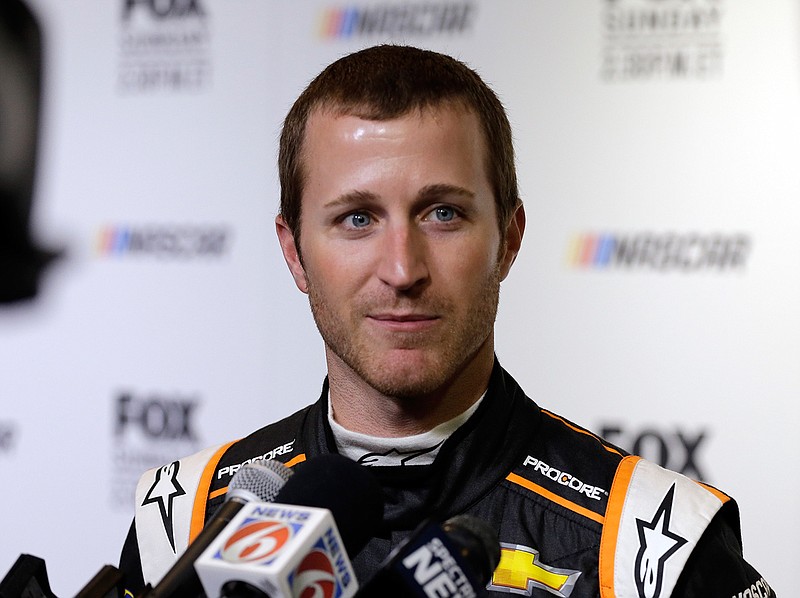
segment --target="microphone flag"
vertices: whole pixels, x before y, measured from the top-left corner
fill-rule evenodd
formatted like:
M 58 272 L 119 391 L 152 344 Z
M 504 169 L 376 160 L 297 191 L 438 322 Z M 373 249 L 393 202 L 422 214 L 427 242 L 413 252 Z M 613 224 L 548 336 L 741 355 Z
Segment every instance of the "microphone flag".
M 226 596 L 226 584 L 236 582 L 248 584 L 272 598 L 302 596 L 318 596 L 328 598 L 348 598 L 355 595 L 358 586 L 355 574 L 331 512 L 326 509 L 274 503 L 250 503 L 243 508 L 199 557 L 194 565 L 207 596 Z

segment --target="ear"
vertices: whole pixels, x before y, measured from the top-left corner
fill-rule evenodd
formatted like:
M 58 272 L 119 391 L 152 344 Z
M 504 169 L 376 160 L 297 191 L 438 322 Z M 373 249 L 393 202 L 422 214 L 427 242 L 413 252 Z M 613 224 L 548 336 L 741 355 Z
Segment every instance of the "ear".
M 525 228 L 526 218 L 523 204 L 521 202 L 510 219 L 506 229 L 505 242 L 505 248 L 500 260 L 501 270 L 501 280 L 505 279 L 520 249 Z
M 297 287 L 303 293 L 308 293 L 308 287 L 304 268 L 301 261 L 294 237 L 293 233 L 280 214 L 275 218 L 276 231 L 284 258 Z

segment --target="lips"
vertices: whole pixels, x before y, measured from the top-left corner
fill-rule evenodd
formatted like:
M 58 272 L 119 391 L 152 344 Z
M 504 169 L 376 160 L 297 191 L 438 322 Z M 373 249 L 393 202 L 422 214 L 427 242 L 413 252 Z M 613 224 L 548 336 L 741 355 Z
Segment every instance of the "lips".
M 438 319 L 438 316 L 426 314 L 418 314 L 410 313 L 406 314 L 402 313 L 388 313 L 386 314 L 371 314 L 367 316 L 378 321 L 390 321 L 407 322 L 429 320 Z
M 367 319 L 379 327 L 390 331 L 401 332 L 417 332 L 425 330 L 435 325 L 440 320 L 439 316 L 432 314 L 402 313 L 378 313 L 376 314 L 368 314 Z

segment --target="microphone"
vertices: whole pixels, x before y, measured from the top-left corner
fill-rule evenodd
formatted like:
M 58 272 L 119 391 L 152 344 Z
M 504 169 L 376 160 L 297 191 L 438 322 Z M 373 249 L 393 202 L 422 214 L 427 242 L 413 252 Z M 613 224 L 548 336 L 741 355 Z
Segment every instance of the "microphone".
M 148 586 L 138 598 L 146 596 L 150 598 L 178 596 L 198 596 L 201 591 L 201 584 L 195 571 L 194 564 L 198 557 L 225 528 L 238 512 L 249 502 L 269 502 L 276 497 L 293 472 L 283 464 L 273 460 L 252 462 L 240 468 L 232 478 L 228 488 L 225 501 L 215 513 L 195 539 L 170 569 L 154 587 Z
M 458 515 L 440 525 L 431 521 L 425 522 L 413 532 L 411 536 L 392 552 L 377 573 L 356 594 L 356 598 L 405 598 L 409 597 L 470 598 L 485 588 L 500 560 L 500 547 L 496 533 L 487 523 L 467 515 Z
M 354 555 L 362 550 L 382 520 L 383 510 L 382 492 L 376 478 L 365 468 L 337 454 L 318 456 L 298 466 L 295 474 L 277 495 L 273 504 L 252 504 L 243 509 L 197 560 L 196 568 L 206 594 L 211 597 L 292 598 L 299 596 L 334 596 L 345 598 L 354 596 L 358 586 L 356 576 L 348 555 Z
M 0 582 L 0 598 L 17 598 L 21 597 L 32 598 L 56 598 L 50 588 L 45 561 L 38 557 L 28 554 L 21 554 L 9 570 L 5 577 Z

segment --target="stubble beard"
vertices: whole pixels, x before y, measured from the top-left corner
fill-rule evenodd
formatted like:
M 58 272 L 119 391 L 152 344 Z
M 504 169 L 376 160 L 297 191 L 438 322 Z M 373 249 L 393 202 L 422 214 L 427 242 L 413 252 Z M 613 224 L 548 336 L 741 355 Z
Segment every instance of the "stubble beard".
M 355 303 L 349 313 L 340 316 L 317 287 L 311 277 L 307 277 L 309 302 L 314 320 L 327 348 L 359 378 L 382 395 L 406 401 L 442 393 L 465 369 L 491 336 L 497 312 L 501 277 L 499 265 L 490 272 L 481 288 L 475 294 L 468 310 L 454 319 L 453 301 L 426 295 L 424 290 L 420 298 L 363 299 Z M 445 325 L 434 334 L 420 333 L 399 335 L 396 350 L 424 348 L 422 359 L 405 362 L 382 352 L 382 345 L 376 356 L 374 349 L 376 345 L 364 332 L 364 314 L 369 313 L 369 307 L 378 305 L 383 307 L 414 306 L 446 316 Z

